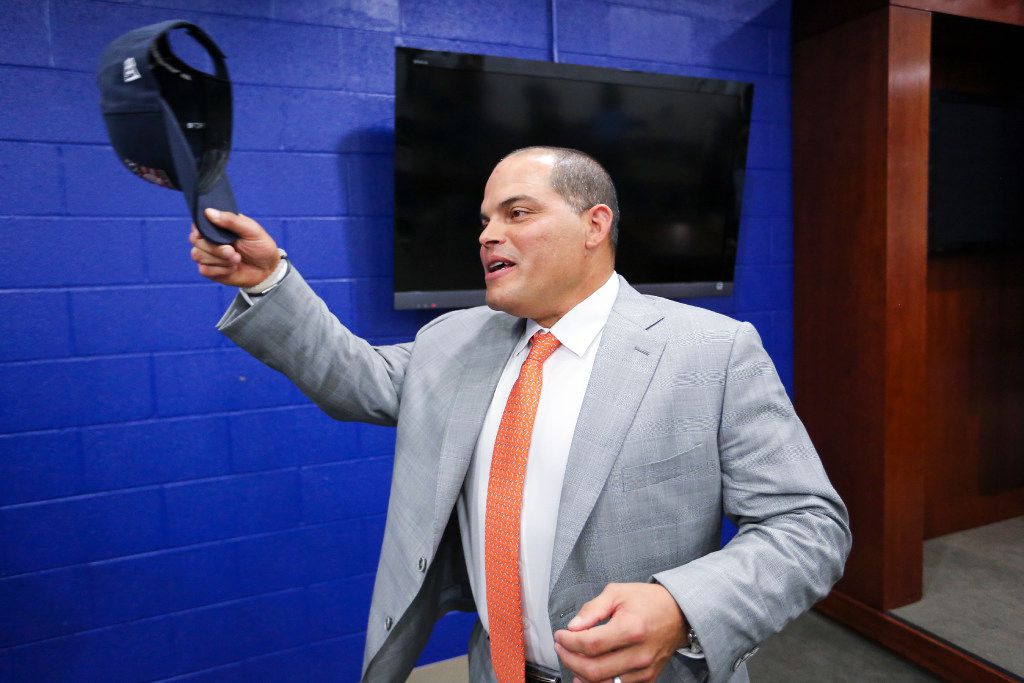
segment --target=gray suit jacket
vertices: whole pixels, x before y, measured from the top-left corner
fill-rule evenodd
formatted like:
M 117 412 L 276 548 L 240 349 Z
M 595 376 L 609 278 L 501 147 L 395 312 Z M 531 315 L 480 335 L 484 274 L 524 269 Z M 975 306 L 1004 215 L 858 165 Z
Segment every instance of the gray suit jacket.
M 675 598 L 704 645 L 706 660 L 673 657 L 659 681 L 746 680 L 745 661 L 761 642 L 824 596 L 840 576 L 851 543 L 847 516 L 753 326 L 703 309 L 637 293 L 624 281 L 605 329 L 572 442 L 562 491 L 551 568 L 549 615 L 553 630 L 563 628 L 580 607 L 611 582 L 661 582 Z M 398 426 L 387 521 L 368 625 L 363 668 L 364 681 L 402 681 L 408 676 L 437 619 L 451 609 L 474 611 L 454 509 L 487 408 L 504 365 L 524 327 L 524 320 L 482 307 L 448 313 L 423 326 L 412 343 L 375 347 L 344 329 L 294 268 L 278 287 L 251 307 L 236 298 L 217 328 L 264 363 L 286 375 L 331 417 Z M 478 625 L 469 644 L 472 679 L 493 681 L 487 638 Z M 722 510 L 738 524 L 739 533 L 719 550 Z

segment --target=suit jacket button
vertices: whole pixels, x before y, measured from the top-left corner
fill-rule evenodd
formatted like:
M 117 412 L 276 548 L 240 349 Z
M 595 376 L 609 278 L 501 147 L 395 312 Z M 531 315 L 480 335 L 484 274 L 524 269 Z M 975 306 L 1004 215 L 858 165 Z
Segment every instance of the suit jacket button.
M 418 561 L 418 570 L 423 573 L 427 567 L 427 561 L 425 557 L 420 557 Z
M 393 621 L 392 617 L 388 616 L 387 616 L 385 620 L 385 627 L 386 631 L 391 629 L 393 625 Z

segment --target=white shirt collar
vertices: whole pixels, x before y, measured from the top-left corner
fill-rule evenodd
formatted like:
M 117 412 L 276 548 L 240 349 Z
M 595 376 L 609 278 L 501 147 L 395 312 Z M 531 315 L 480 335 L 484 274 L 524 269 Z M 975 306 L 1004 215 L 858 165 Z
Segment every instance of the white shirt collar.
M 548 330 L 532 319 L 527 320 L 525 331 L 514 349 L 513 356 L 519 355 L 536 331 L 551 331 L 562 345 L 578 357 L 582 357 L 604 327 L 616 300 L 619 289 L 619 278 L 614 270 L 609 279 L 599 288 L 565 314 Z

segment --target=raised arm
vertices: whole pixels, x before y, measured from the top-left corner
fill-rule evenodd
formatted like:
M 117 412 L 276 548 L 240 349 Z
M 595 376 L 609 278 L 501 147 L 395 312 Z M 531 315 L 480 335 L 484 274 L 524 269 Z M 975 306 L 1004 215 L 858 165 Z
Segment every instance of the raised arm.
M 290 266 L 280 283 L 261 297 L 237 296 L 216 327 L 241 347 L 269 366 L 283 373 L 327 414 L 337 419 L 392 425 L 397 422 L 402 385 L 413 343 L 374 347 L 345 328 L 311 289 L 294 267 Z M 191 235 L 192 255 L 201 275 L 221 284 L 252 288 L 276 273 L 281 274 L 279 252 L 273 239 L 257 222 L 245 216 L 225 212 L 207 213 L 213 223 L 237 233 L 240 237 L 231 245 L 216 246 L 201 238 L 193 225 Z

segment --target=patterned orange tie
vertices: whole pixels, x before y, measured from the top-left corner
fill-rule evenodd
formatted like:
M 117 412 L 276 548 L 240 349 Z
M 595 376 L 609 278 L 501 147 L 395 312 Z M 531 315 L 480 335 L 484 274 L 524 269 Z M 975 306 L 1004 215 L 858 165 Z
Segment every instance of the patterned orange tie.
M 542 364 L 561 344 L 551 333 L 538 332 L 532 336 L 530 352 L 511 391 L 498 428 L 491 464 L 486 504 L 485 531 L 485 561 L 486 593 L 492 662 L 499 683 L 522 683 L 525 676 L 525 641 L 523 621 L 519 564 L 521 509 L 528 454 L 542 385 Z

